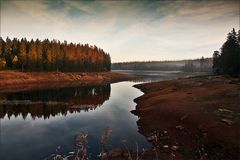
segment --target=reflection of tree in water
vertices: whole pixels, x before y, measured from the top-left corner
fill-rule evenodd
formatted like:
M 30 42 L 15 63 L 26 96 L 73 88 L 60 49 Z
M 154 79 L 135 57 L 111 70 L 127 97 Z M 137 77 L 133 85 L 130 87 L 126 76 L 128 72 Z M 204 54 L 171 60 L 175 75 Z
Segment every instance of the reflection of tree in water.
M 95 86 L 89 87 L 89 86 L 70 88 L 66 88 L 51 90 L 32 91 L 26 92 L 12 93 L 0 94 L 0 117 L 3 118 L 7 115 L 9 117 L 14 116 L 16 117 L 21 115 L 25 119 L 29 113 L 33 119 L 42 117 L 45 119 L 51 116 L 62 115 L 67 115 L 68 113 L 72 113 L 76 112 L 93 110 L 104 103 L 104 101 L 108 100 L 110 96 L 110 89 L 111 91 L 110 85 L 105 85 L 101 86 Z

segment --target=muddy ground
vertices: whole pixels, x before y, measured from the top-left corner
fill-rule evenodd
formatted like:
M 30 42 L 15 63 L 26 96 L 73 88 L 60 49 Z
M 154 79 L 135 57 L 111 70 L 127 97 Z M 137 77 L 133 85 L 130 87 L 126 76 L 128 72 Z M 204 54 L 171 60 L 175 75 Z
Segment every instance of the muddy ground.
M 239 124 L 240 114 L 240 80 L 236 78 L 232 78 L 224 76 L 201 76 L 197 77 L 174 80 L 141 84 L 134 86 L 144 92 L 144 95 L 134 100 L 137 103 L 136 110 L 132 112 L 140 118 L 137 123 L 139 128 L 139 132 L 146 136 L 149 142 L 153 143 L 153 148 L 152 159 L 174 159 L 181 160 L 208 159 L 235 160 L 240 159 L 240 128 Z
M 75 72 L 31 72 L 11 71 L 0 71 L 0 92 L 13 92 L 31 90 L 47 89 L 56 88 L 69 87 L 73 86 L 94 85 L 100 85 L 112 83 L 121 81 L 134 79 L 136 77 L 125 74 L 113 72 L 93 72 L 89 73 Z

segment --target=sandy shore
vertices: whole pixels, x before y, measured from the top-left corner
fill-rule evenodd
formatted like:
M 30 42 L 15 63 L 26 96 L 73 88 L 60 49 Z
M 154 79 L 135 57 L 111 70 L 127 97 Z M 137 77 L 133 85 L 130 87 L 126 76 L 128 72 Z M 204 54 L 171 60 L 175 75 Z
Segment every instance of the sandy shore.
M 137 123 L 139 128 L 139 132 L 146 136 L 147 138 L 159 152 L 157 153 L 160 159 L 169 159 L 173 157 L 177 159 L 219 159 L 223 160 L 228 159 L 239 159 L 240 139 L 240 127 L 239 123 L 240 115 L 240 80 L 221 76 L 202 76 L 198 77 L 151 83 L 137 85 L 135 87 L 144 92 L 144 95 L 136 99 L 135 102 L 137 103 L 136 110 L 132 112 L 140 118 Z
M 112 83 L 121 81 L 134 79 L 134 77 L 126 74 L 123 74 L 115 72 L 103 72 L 91 73 L 69 72 L 29 72 L 9 71 L 0 71 L 0 92 L 12 92 L 28 90 L 56 88 L 73 86 L 88 85 L 100 85 Z

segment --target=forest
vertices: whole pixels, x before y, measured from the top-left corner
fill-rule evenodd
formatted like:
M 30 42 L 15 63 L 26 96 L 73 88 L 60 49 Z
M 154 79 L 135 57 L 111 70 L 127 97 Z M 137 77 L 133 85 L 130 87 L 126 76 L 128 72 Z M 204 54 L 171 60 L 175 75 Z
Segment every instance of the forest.
M 25 37 L 20 40 L 16 38 L 10 39 L 8 36 L 5 41 L 1 36 L 0 39 L 0 70 L 4 70 L 6 69 L 10 70 L 33 71 L 47 71 L 86 72 L 111 71 L 111 59 L 109 54 L 103 51 L 104 50 L 96 46 L 92 46 L 88 44 L 83 44 L 67 43 L 67 41 L 62 42 L 55 40 L 51 40 L 46 39 L 42 41 L 38 39 L 29 41 Z
M 212 70 L 212 58 L 205 58 L 203 57 L 199 59 L 186 60 L 172 61 L 152 61 L 132 62 L 125 62 L 113 63 L 111 68 L 117 70 L 152 70 L 171 71 L 176 71 L 195 72 L 211 72 Z
M 231 32 L 228 33 L 227 38 L 227 39 L 222 46 L 220 50 L 221 51 L 214 51 L 213 56 L 213 73 L 216 74 L 226 74 L 234 76 L 239 76 L 240 74 L 240 31 L 239 29 L 237 34 L 234 28 L 233 28 Z

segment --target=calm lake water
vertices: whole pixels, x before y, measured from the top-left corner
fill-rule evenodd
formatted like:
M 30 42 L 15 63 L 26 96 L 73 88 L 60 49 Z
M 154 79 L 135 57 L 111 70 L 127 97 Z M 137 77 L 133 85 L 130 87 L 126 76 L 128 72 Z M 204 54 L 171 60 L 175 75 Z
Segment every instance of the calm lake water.
M 64 155 L 74 150 L 74 136 L 81 132 L 88 132 L 88 152 L 95 156 L 99 154 L 101 138 L 105 128 L 108 127 L 112 130 L 108 144 L 108 148 L 124 147 L 124 143 L 130 148 L 136 148 L 135 143 L 136 141 L 140 148 L 147 148 L 151 147 L 150 143 L 138 132 L 138 127 L 136 123 L 138 117 L 134 116 L 130 111 L 135 109 L 136 104 L 132 101 L 144 93 L 133 87 L 134 84 L 150 81 L 172 79 L 182 76 L 182 73 L 176 72 L 142 71 L 144 72 L 123 71 L 140 76 L 139 82 L 132 82 L 126 81 L 107 85 L 99 86 L 81 87 L 25 92 L 7 94 L 0 94 L 0 145 L 0 160 L 42 160 L 55 152 L 57 146 L 61 145 L 61 151 Z

